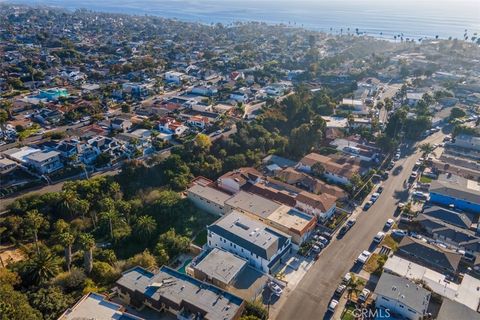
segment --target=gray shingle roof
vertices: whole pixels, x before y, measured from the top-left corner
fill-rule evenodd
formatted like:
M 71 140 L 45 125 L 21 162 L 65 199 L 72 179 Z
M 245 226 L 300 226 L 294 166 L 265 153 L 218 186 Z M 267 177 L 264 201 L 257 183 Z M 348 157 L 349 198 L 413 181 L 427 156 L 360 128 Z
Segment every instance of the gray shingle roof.
M 457 176 L 453 176 L 448 177 L 442 176 L 437 180 L 432 181 L 430 188 L 430 193 L 433 193 L 450 197 L 475 203 L 480 203 L 480 191 L 476 189 L 469 188 L 467 179 Z
M 460 320 L 480 320 L 480 313 L 477 312 L 460 303 L 451 300 L 446 298 L 444 298 L 440 309 L 436 319 L 439 320 L 453 320 L 451 319 Z
M 209 284 L 203 282 L 165 266 L 163 266 L 158 273 L 154 274 L 140 267 L 136 267 L 123 273 L 121 278 L 117 282 L 118 285 L 134 292 L 138 292 L 152 300 L 166 303 L 175 308 L 191 305 L 198 309 L 202 310 L 202 314 L 208 319 L 223 320 L 232 319 L 241 307 L 243 303 L 242 299 L 221 289 Z
M 419 313 L 422 314 L 427 310 L 430 298 L 430 293 L 429 291 L 405 278 L 397 276 L 384 272 L 381 277 L 375 289 L 375 294 L 380 295 L 399 302 Z
M 409 260 L 425 266 L 437 269 L 442 269 L 441 272 L 448 271 L 452 273 L 456 273 L 461 259 L 461 255 L 457 253 L 445 250 L 412 238 L 410 237 L 404 237 L 400 243 L 396 254 Z
M 472 221 L 467 215 L 463 213 L 459 213 L 448 209 L 436 206 L 431 207 L 427 208 L 423 211 L 423 214 L 443 221 L 450 224 L 463 228 L 468 229 L 472 225 Z

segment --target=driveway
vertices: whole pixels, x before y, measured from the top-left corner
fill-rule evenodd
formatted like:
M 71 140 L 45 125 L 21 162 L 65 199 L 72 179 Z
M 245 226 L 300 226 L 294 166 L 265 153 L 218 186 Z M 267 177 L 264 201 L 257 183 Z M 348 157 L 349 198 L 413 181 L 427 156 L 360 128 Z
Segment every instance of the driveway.
M 388 218 L 393 218 L 396 206 L 408 197 L 408 192 L 404 191 L 403 183 L 409 176 L 416 161 L 421 157 L 421 153 L 412 148 L 402 151 L 402 158 L 395 164 L 402 169 L 397 175 L 390 174 L 390 178 L 383 183 L 384 190 L 377 201 L 368 211 L 358 213 L 357 223 L 352 228 L 341 240 L 334 240 L 322 253 L 319 259 L 306 274 L 294 290 L 285 294 L 270 310 L 270 318 L 285 320 L 295 319 L 302 320 L 332 318 L 331 314 L 326 314 L 327 307 L 337 286 L 344 275 L 352 269 L 354 259 L 364 250 L 368 248 L 377 232 L 381 230 Z M 442 141 L 444 134 L 439 132 L 420 142 L 438 143 Z

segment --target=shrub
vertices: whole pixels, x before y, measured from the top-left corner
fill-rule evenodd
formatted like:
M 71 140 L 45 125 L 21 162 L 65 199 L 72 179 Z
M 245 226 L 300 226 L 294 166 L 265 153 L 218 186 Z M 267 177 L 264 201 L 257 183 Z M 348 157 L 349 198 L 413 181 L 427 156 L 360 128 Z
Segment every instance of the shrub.
M 60 274 L 54 279 L 53 283 L 63 288 L 63 291 L 70 292 L 82 289 L 85 285 L 85 282 L 87 278 L 83 270 L 78 268 L 74 268 L 69 272 L 65 272 Z
M 91 275 L 93 280 L 98 283 L 104 284 L 108 284 L 112 283 L 117 280 L 119 276 L 119 272 L 113 267 L 109 264 L 105 262 L 98 261 L 93 263 L 93 267 Z

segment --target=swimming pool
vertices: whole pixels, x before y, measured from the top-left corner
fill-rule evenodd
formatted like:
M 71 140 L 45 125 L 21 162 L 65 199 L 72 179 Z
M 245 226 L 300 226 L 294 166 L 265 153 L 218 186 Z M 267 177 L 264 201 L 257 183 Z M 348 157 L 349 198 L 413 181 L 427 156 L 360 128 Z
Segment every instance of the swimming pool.
M 192 258 L 190 258 L 186 260 L 182 266 L 182 267 L 179 268 L 178 271 L 184 274 L 186 274 L 186 267 L 192 260 Z

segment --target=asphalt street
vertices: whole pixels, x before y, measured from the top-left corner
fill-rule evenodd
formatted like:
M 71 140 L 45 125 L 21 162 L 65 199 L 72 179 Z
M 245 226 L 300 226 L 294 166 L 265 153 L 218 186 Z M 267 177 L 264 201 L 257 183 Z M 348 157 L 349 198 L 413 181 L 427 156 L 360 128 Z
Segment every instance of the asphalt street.
M 415 151 L 415 145 L 402 151 L 402 158 L 396 164 L 394 169 L 401 166 L 401 170 L 396 176 L 392 174 L 383 184 L 384 190 L 378 199 L 368 211 L 360 212 L 357 218 L 357 222 L 342 239 L 335 239 L 322 253 L 320 257 L 293 291 L 284 293 L 283 297 L 270 310 L 270 319 L 291 320 L 329 319 L 331 315 L 326 310 L 335 290 L 344 275 L 352 269 L 354 261 L 362 251 L 369 248 L 376 233 L 382 230 L 387 219 L 393 218 L 397 204 L 407 199 L 408 191 L 404 189 L 404 182 L 410 175 L 415 163 L 421 156 L 420 151 Z M 426 143 L 440 143 L 445 135 L 441 131 L 416 144 Z

